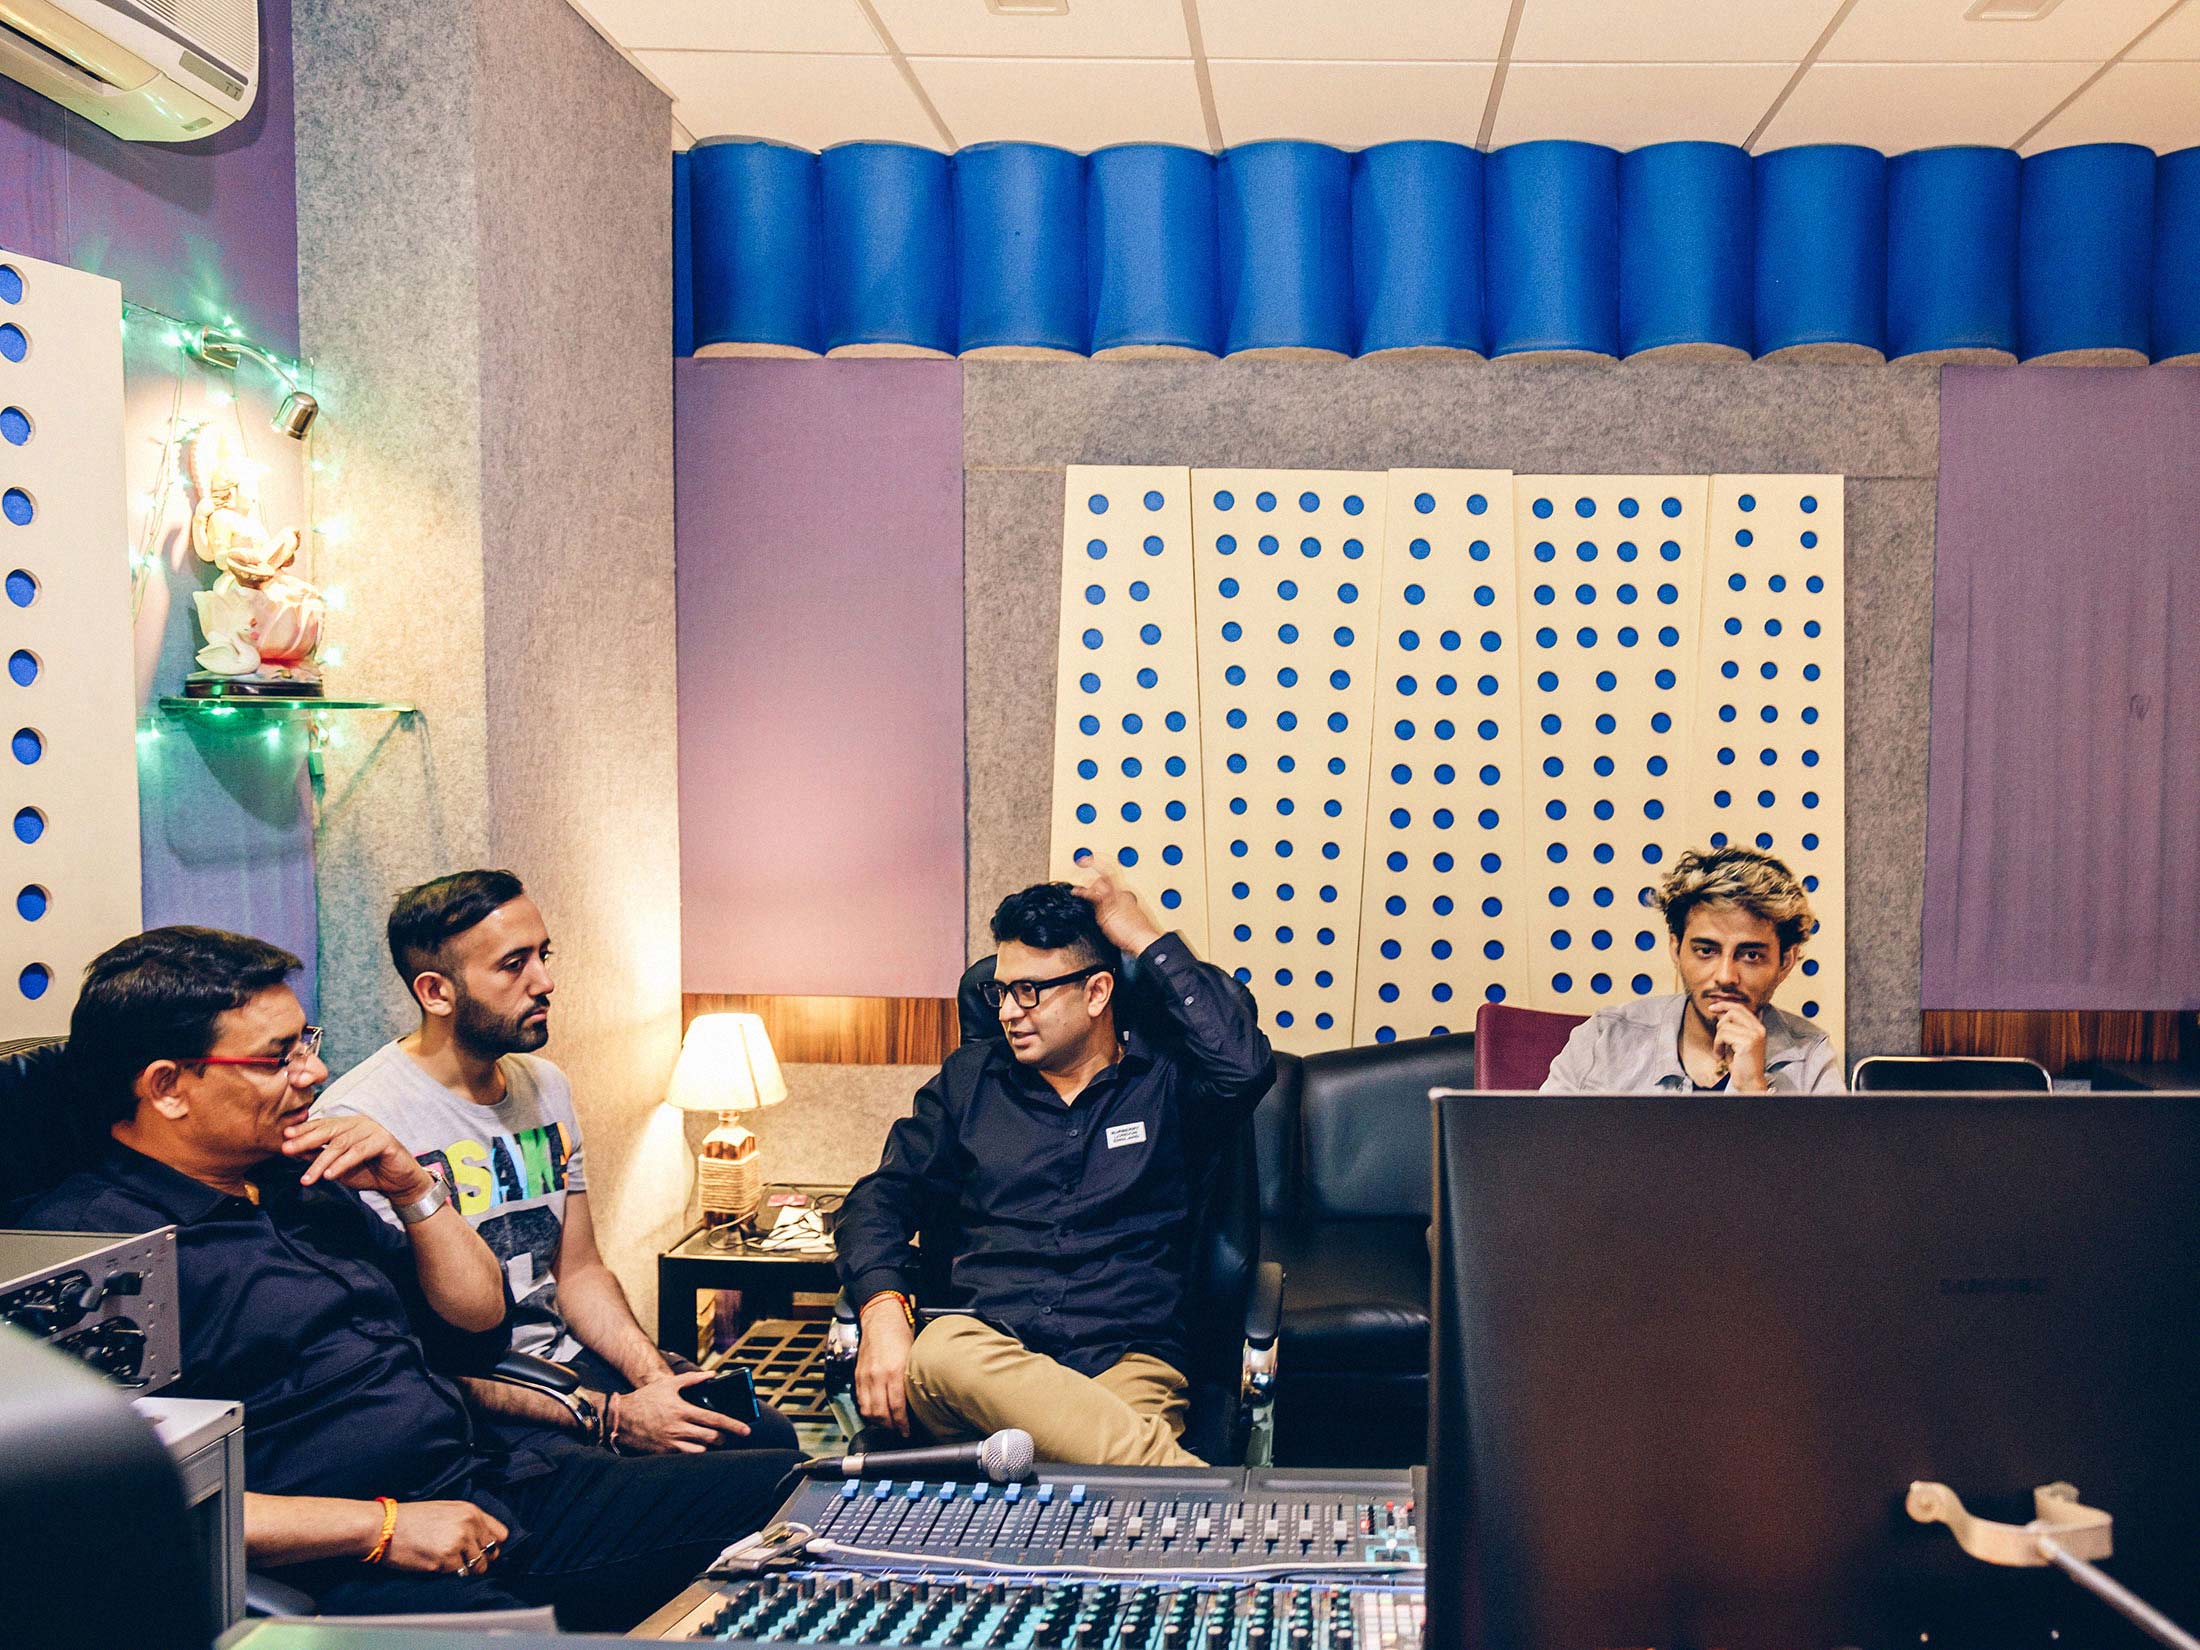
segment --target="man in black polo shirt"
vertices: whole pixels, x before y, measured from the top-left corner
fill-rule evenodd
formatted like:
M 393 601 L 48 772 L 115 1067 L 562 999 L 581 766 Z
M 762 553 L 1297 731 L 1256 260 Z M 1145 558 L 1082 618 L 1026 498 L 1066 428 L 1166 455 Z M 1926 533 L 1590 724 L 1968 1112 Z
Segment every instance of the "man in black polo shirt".
M 912 1115 L 892 1127 L 880 1167 L 848 1194 L 837 1228 L 839 1272 L 863 1319 L 856 1392 L 862 1413 L 907 1433 L 911 1418 L 942 1440 L 1019 1426 L 1032 1434 L 1041 1459 L 1100 1464 L 1197 1465 L 1180 1444 L 1186 1405 L 1184 1310 L 1194 1194 L 1274 1079 L 1274 1059 L 1249 993 L 1154 925 L 1116 872 L 1081 859 L 1076 884 L 1043 883 L 1006 898 L 993 917 L 997 973 L 988 987 L 1007 1041 L 965 1045 L 916 1096 Z M 952 1268 L 954 1302 L 975 1312 L 913 1328 L 914 1236 L 929 1209 L 951 1209 L 963 1242 Z M 1119 1029 L 1115 1011 L 1120 956 L 1134 957 L 1151 981 L 1152 1025 Z
M 566 1627 L 623 1629 L 665 1602 L 721 1549 L 769 1515 L 774 1484 L 797 1457 L 787 1451 L 621 1458 L 607 1444 L 544 1427 L 494 1451 L 478 1437 L 451 1375 L 486 1372 L 509 1342 L 502 1266 L 424 1168 L 380 1123 L 360 1115 L 311 1119 L 320 1038 L 287 983 L 299 959 L 257 939 L 179 926 L 126 939 L 90 964 L 70 1025 L 74 1091 L 113 1135 L 102 1160 L 31 1204 L 22 1223 L 44 1229 L 135 1232 L 176 1225 L 184 1373 L 171 1393 L 244 1402 L 247 1549 L 253 1567 L 304 1587 L 329 1614 L 555 1605 Z M 395 1230 L 364 1206 L 359 1191 L 382 1194 L 404 1221 Z

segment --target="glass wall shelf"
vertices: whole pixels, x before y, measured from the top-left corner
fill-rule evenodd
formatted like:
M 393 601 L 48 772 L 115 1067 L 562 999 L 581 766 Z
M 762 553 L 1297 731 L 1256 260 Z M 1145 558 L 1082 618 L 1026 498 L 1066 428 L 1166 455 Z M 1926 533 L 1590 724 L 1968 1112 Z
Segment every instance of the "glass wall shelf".
M 328 711 L 369 711 L 405 716 L 416 714 L 416 706 L 400 702 L 318 697 L 265 696 L 205 697 L 162 696 L 156 702 L 162 714 L 174 716 L 228 716 L 240 712 L 312 714 Z

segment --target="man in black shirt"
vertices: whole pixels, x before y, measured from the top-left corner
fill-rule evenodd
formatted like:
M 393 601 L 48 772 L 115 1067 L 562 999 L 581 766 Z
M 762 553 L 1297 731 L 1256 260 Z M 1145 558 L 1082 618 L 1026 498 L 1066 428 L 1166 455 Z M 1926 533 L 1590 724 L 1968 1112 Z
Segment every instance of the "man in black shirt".
M 515 1434 L 511 1449 L 493 1450 L 478 1437 L 451 1374 L 486 1372 L 509 1343 L 503 1268 L 434 1179 L 377 1121 L 358 1115 L 311 1119 L 320 1038 L 286 982 L 300 962 L 272 945 L 210 929 L 155 929 L 119 944 L 91 963 L 70 1026 L 74 1092 L 112 1133 L 103 1160 L 31 1203 L 21 1221 L 42 1229 L 135 1232 L 176 1225 L 184 1374 L 171 1393 L 244 1402 L 247 1551 L 253 1567 L 297 1583 L 331 1614 L 555 1605 L 566 1627 L 627 1628 L 689 1581 L 723 1546 L 762 1523 L 791 1452 L 625 1457 L 551 1427 Z M 385 1196 L 404 1222 L 395 1230 L 366 1208 L 358 1192 Z
M 944 1440 L 1018 1426 L 1031 1433 L 1042 1459 L 1103 1464 L 1198 1464 L 1179 1444 L 1185 1409 L 1184 1303 L 1190 1252 L 1190 1210 L 1203 1180 L 1274 1079 L 1274 1060 L 1249 993 L 1154 925 L 1115 871 L 1082 859 L 1076 884 L 1044 883 L 1004 899 L 993 920 L 997 970 L 988 990 L 1006 1039 L 966 1045 L 917 1094 L 911 1116 L 893 1125 L 880 1167 L 848 1194 L 837 1226 L 838 1269 L 863 1318 L 856 1391 L 862 1413 L 907 1433 L 912 1418 Z M 948 1303 L 973 1309 L 913 1330 L 914 1238 L 933 1210 L 945 1210 L 961 1236 Z M 1134 957 L 1151 983 L 1152 1025 L 1118 1027 L 1116 988 L 1121 956 Z

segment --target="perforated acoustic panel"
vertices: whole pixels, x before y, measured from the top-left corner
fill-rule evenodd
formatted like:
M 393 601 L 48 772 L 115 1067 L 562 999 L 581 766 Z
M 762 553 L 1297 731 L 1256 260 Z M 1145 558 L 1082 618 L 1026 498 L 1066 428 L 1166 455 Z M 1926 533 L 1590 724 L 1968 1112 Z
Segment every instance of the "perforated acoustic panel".
M 1356 1041 L 1379 1042 L 1469 1028 L 1478 1002 L 1518 1000 L 1527 975 L 1524 902 L 1517 896 L 1523 848 L 1519 649 L 1515 623 L 1513 477 L 1504 471 L 1400 470 L 1390 473 L 1355 1026 Z
M 1692 748 L 1691 841 L 1720 847 L 1734 841 L 1773 852 L 1802 879 L 1819 926 L 1796 970 L 1774 996 L 1779 1006 L 1818 1022 L 1842 1044 L 1845 1001 L 1843 563 L 1843 479 L 1837 475 L 1712 477 L 1703 613 L 1703 667 L 1698 675 Z
M 1213 890 L 1212 957 L 1252 985 L 1277 1046 L 1299 1053 L 1342 1045 L 1351 1039 L 1379 597 L 1383 572 L 1385 474 L 1196 470 L 1193 481 L 1209 877 Z
M 1199 708 L 1188 471 L 1179 468 L 1073 467 L 1067 476 L 1058 675 L 1051 870 L 1058 879 L 1071 877 L 1075 856 L 1088 848 L 1119 863 L 1151 909 L 1209 955 Z
M 1835 1031 L 1841 1026 L 1841 478 L 1516 476 L 1500 471 L 1189 471 L 1190 578 L 1178 584 L 1186 471 L 1072 470 L 1067 515 L 1053 851 L 1058 869 L 1080 845 L 1132 856 L 1133 878 L 1151 898 L 1156 853 L 1169 891 L 1207 900 L 1206 953 L 1252 986 L 1277 1045 L 1297 1052 L 1465 1029 L 1484 999 L 1577 1012 L 1675 987 L 1663 918 L 1642 901 L 1685 849 L 1739 841 L 1770 847 L 1805 879 L 1822 926 L 1778 1001 Z M 1197 695 L 1176 690 L 1196 664 Z
M 140 926 L 140 874 L 122 429 L 121 291 L 116 282 L 31 259 L 0 253 L 0 583 L 0 650 L 7 654 L 0 733 L 7 741 L 0 805 L 9 825 L 0 846 L 0 1038 L 65 1032 L 77 978 L 93 956 Z
M 1696 662 L 1706 485 L 1703 477 L 1517 477 L 1514 528 L 1522 553 L 1518 614 L 1523 647 L 1530 1005 L 1585 1014 L 1611 1001 L 1667 990 L 1671 974 L 1661 922 L 1639 900 L 1685 845 L 1687 783 L 1681 770 Z

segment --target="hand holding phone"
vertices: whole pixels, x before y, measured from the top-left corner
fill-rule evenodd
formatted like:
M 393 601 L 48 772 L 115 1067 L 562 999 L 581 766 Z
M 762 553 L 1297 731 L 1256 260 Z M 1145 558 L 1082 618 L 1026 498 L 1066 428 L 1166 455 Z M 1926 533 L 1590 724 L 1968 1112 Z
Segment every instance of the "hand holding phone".
M 752 1424 L 758 1418 L 758 1406 L 751 1372 L 744 1366 L 728 1365 L 708 1380 L 694 1383 L 681 1394 L 689 1402 L 734 1420 Z

